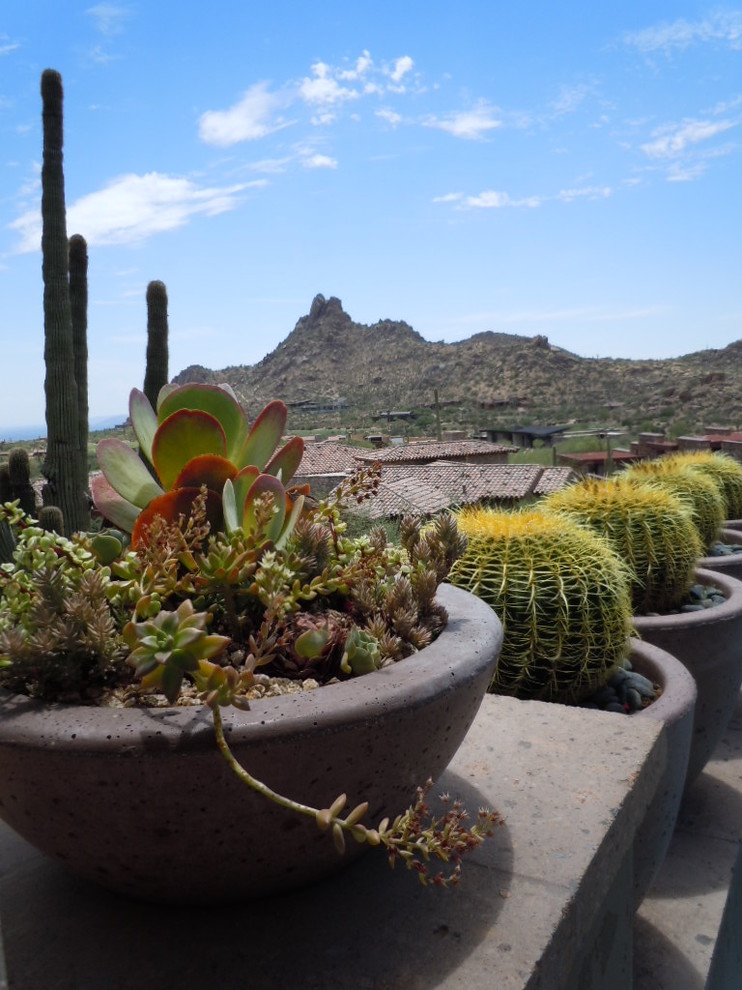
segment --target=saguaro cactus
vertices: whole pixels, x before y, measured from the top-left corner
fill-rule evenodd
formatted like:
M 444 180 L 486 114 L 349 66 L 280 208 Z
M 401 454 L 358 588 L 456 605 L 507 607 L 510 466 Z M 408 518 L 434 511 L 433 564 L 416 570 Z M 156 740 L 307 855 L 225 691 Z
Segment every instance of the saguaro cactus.
M 81 472 L 78 394 L 76 378 L 68 273 L 69 247 L 67 238 L 63 162 L 63 93 L 61 76 L 58 72 L 48 69 L 41 74 L 43 134 L 42 193 L 42 268 L 44 285 L 45 381 L 47 436 L 47 455 L 43 469 L 47 482 L 43 495 L 44 504 L 57 504 L 62 510 L 68 532 L 89 527 L 89 511 L 87 497 L 87 464 L 84 477 Z
M 30 462 L 28 452 L 23 446 L 10 449 L 8 456 L 8 472 L 10 492 L 10 500 L 18 500 L 21 509 L 30 516 L 37 516 L 36 497 L 30 476 Z
M 148 285 L 146 294 L 147 312 L 147 334 L 146 368 L 143 391 L 153 408 L 157 409 L 157 398 L 160 390 L 168 381 L 168 298 L 165 284 L 160 281 L 151 281 Z
M 85 238 L 79 234 L 73 234 L 69 241 L 69 286 L 73 347 L 75 381 L 77 393 L 78 423 L 78 443 L 81 461 L 81 471 L 86 478 L 88 470 L 88 440 L 89 428 L 88 383 L 87 311 L 88 307 L 88 263 L 87 244 Z

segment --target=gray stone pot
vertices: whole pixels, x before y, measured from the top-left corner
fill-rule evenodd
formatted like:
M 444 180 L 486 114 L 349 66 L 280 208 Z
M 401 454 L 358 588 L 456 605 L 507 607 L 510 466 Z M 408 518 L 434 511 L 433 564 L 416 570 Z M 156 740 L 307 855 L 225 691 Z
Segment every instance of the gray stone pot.
M 661 696 L 646 708 L 630 717 L 640 719 L 651 719 L 663 722 L 667 748 L 667 762 L 655 795 L 648 807 L 645 817 L 636 834 L 633 851 L 634 885 L 634 908 L 638 907 L 649 889 L 665 857 L 674 829 L 684 789 L 690 752 L 697 692 L 695 681 L 686 667 L 672 655 L 647 642 L 632 639 L 631 659 L 632 667 L 661 687 Z
M 696 580 L 700 583 L 719 587 L 727 599 L 725 603 L 702 611 L 654 616 L 635 616 L 634 623 L 640 637 L 673 655 L 688 669 L 696 681 L 697 691 L 693 733 L 686 782 L 687 788 L 703 769 L 723 735 L 735 709 L 742 680 L 742 582 L 717 571 L 697 569 Z
M 742 581 L 742 552 L 736 552 L 728 555 L 703 557 L 699 562 L 699 566 L 704 569 L 716 571 Z M 742 530 L 730 528 L 722 528 L 719 542 L 742 547 Z
M 329 836 L 311 820 L 278 807 L 240 782 L 217 751 L 209 711 L 201 708 L 115 709 L 49 705 L 6 694 L 0 705 L 0 816 L 21 836 L 80 875 L 119 892 L 150 900 L 181 903 L 215 903 L 254 897 L 299 886 L 336 871 L 366 848 L 350 841 L 345 856 L 339 857 Z M 249 712 L 226 710 L 223 717 L 231 748 L 251 772 L 274 790 L 318 807 L 328 806 L 341 792 L 348 794 L 349 808 L 369 800 L 369 825 L 407 809 L 418 785 L 441 775 L 468 731 L 487 688 L 502 641 L 502 628 L 494 612 L 475 596 L 445 584 L 438 595 L 449 614 L 449 625 L 432 645 L 387 669 L 311 692 L 254 702 Z M 388 869 L 383 852 L 376 850 L 380 869 Z

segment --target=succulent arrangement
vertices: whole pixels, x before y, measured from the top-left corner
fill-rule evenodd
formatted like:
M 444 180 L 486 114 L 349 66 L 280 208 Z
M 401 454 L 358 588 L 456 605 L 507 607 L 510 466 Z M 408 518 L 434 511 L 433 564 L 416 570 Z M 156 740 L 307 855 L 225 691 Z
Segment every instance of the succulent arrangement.
M 550 495 L 542 502 L 542 508 L 587 526 L 606 540 L 630 569 L 632 607 L 635 614 L 665 612 L 678 608 L 687 597 L 694 580 L 695 568 L 703 549 L 689 506 L 670 491 L 658 486 L 633 484 L 620 476 L 610 479 L 586 479 Z
M 302 681 L 305 686 L 362 675 L 396 662 L 429 644 L 448 619 L 434 596 L 465 544 L 452 516 L 442 516 L 426 529 L 410 518 L 401 526 L 401 546 L 389 544 L 382 530 L 356 539 L 347 538 L 341 512 L 350 500 L 365 500 L 378 485 L 379 467 L 366 468 L 347 480 L 328 501 L 310 504 L 307 488 L 287 488 L 302 458 L 302 441 L 297 438 L 280 445 L 287 414 L 283 403 L 271 402 L 251 424 L 230 390 L 201 384 L 161 388 L 155 411 L 142 392 L 131 392 L 130 412 L 141 453 L 115 438 L 101 441 L 97 452 L 102 473 L 91 484 L 95 506 L 111 528 L 67 538 L 44 530 L 14 502 L 0 506 L 0 518 L 12 536 L 12 560 L 0 566 L 0 684 L 9 690 L 51 700 L 117 704 L 207 704 L 212 712 L 218 746 L 237 776 L 259 792 L 299 814 L 313 816 L 341 850 L 345 836 L 386 848 L 391 861 L 402 857 L 424 882 L 455 883 L 461 852 L 481 842 L 499 820 L 496 812 L 484 811 L 469 828 L 458 805 L 425 826 L 425 795 L 406 813 L 373 829 L 363 824 L 364 804 L 344 813 L 344 796 L 325 809 L 310 808 L 271 791 L 235 761 L 223 730 L 220 707 L 248 708 L 251 699 Z M 452 873 L 431 876 L 425 862 L 431 855 L 453 864 Z
M 462 510 L 457 517 L 459 527 L 469 540 L 465 551 L 454 563 L 448 580 L 482 598 L 496 611 L 503 625 L 504 641 L 489 691 L 522 698 L 577 703 L 597 691 L 628 658 L 632 621 L 629 569 L 601 538 L 571 520 L 536 509 L 513 511 L 475 508 Z

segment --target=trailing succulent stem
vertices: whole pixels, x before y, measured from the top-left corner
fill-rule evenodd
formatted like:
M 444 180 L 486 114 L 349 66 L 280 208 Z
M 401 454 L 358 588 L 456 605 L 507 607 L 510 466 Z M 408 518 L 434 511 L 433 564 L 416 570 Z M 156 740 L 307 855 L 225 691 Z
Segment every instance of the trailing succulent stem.
M 242 782 L 272 802 L 286 809 L 315 820 L 320 830 L 329 832 L 339 855 L 345 851 L 345 836 L 349 835 L 357 842 L 385 848 L 391 867 L 400 861 L 416 872 L 422 885 L 452 886 L 459 882 L 462 857 L 494 834 L 494 828 L 504 821 L 497 812 L 481 808 L 473 825 L 467 826 L 467 813 L 457 801 L 439 818 L 431 817 L 426 798 L 433 781 L 418 789 L 416 804 L 391 822 L 386 818 L 374 829 L 361 822 L 368 809 L 368 802 L 363 802 L 341 817 L 347 803 L 346 795 L 340 795 L 328 808 L 318 809 L 281 795 L 251 775 L 239 762 L 230 749 L 224 731 L 218 704 L 211 704 L 217 744 L 228 765 Z M 428 864 L 431 859 L 448 864 L 449 872 L 432 873 Z M 448 795 L 441 795 L 441 800 L 448 805 Z

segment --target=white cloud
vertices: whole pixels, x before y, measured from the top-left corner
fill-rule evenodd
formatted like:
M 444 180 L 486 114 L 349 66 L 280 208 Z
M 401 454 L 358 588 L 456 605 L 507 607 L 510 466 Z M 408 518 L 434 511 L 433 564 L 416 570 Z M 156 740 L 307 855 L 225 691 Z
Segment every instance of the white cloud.
M 349 81 L 356 80 L 364 76 L 373 66 L 373 61 L 368 51 L 364 50 L 363 54 L 358 58 L 354 69 L 350 70 L 339 70 L 337 74 L 339 79 Z
M 425 126 L 443 130 L 455 137 L 472 140 L 480 140 L 488 131 L 501 127 L 501 122 L 494 117 L 494 109 L 482 101 L 474 109 L 448 115 L 440 118 L 432 116 L 423 121 Z
M 285 172 L 293 160 L 289 155 L 282 158 L 264 159 L 249 163 L 248 167 L 251 171 L 269 174 L 281 174 Z
M 585 186 L 587 187 L 582 187 L 560 190 L 556 198 L 564 202 L 571 202 L 577 198 L 585 198 L 596 199 L 607 198 L 612 195 L 612 191 L 610 187 Z
M 658 129 L 654 133 L 654 140 L 642 145 L 642 149 L 648 157 L 654 159 L 675 158 L 681 155 L 690 147 L 715 136 L 735 126 L 733 122 L 728 120 L 715 122 L 699 120 L 685 120 L 680 124 L 670 124 Z
M 582 186 L 569 189 L 563 189 L 556 196 L 548 197 L 535 195 L 519 198 L 513 198 L 509 193 L 495 190 L 486 190 L 476 195 L 466 195 L 459 192 L 448 193 L 434 198 L 432 202 L 441 203 L 456 203 L 459 210 L 470 209 L 476 209 L 537 208 L 550 199 L 568 203 L 578 198 L 601 199 L 606 198 L 612 195 L 611 187 L 587 186 Z
M 411 71 L 414 66 L 414 60 L 409 56 L 404 56 L 399 58 L 395 61 L 393 70 L 389 71 L 389 76 L 395 83 L 399 83 L 406 74 Z
M 336 169 L 338 163 L 336 159 L 322 154 L 314 154 L 304 159 L 303 163 L 305 167 L 314 169 L 323 168 Z
M 561 116 L 561 115 L 574 112 L 585 99 L 589 92 L 589 87 L 583 83 L 572 87 L 564 86 L 561 87 L 558 97 L 552 102 L 551 107 L 554 113 Z
M 380 110 L 375 111 L 375 116 L 376 116 L 384 120 L 392 126 L 396 126 L 402 121 L 402 117 L 399 113 L 385 108 Z
M 125 7 L 111 3 L 104 2 L 87 9 L 86 13 L 92 17 L 95 21 L 97 29 L 103 34 L 108 36 L 120 33 L 123 29 L 123 23 L 132 13 Z
M 683 50 L 696 43 L 705 43 L 719 41 L 727 44 L 734 49 L 742 49 L 742 13 L 738 11 L 717 11 L 700 21 L 690 22 L 684 19 L 679 19 L 671 23 L 665 23 L 624 35 L 624 43 L 645 53 L 663 51 L 668 54 L 674 49 Z
M 520 199 L 512 199 L 508 193 L 491 190 L 487 190 L 475 196 L 468 196 L 463 199 L 463 207 L 489 209 L 499 209 L 511 207 L 523 207 L 534 208 L 541 205 L 541 198 L 536 196 Z
M 305 77 L 299 88 L 299 94 L 304 101 L 310 104 L 320 104 L 329 105 L 358 98 L 359 94 L 357 90 L 341 86 L 332 75 L 332 67 L 320 61 L 311 66 L 313 78 Z
M 238 194 L 247 188 L 266 185 L 266 180 L 220 188 L 199 187 L 190 180 L 153 172 L 142 175 L 129 174 L 114 180 L 101 190 L 83 197 L 67 208 L 67 233 L 81 232 L 89 245 L 136 243 L 156 234 L 183 226 L 193 217 L 200 214 L 213 216 L 236 208 L 239 202 Z M 22 235 L 16 253 L 25 253 L 39 250 L 41 239 L 41 218 L 38 209 L 26 213 L 8 226 Z
M 672 182 L 689 182 L 699 178 L 706 170 L 709 164 L 705 161 L 701 160 L 690 164 L 685 164 L 678 162 L 673 162 L 670 166 L 667 173 L 667 181 Z
M 261 82 L 253 85 L 246 91 L 242 99 L 229 109 L 222 111 L 207 111 L 199 118 L 199 138 L 207 144 L 225 147 L 241 142 L 260 139 L 291 124 L 279 117 L 274 119 L 273 114 L 283 106 L 283 99 L 276 94 L 269 92 L 267 83 Z
M 8 54 L 19 49 L 21 45 L 17 42 L 11 42 L 6 35 L 0 35 L 0 57 Z
M 311 122 L 313 126 L 328 126 L 335 122 L 337 118 L 337 115 L 334 111 L 324 110 L 312 115 Z

